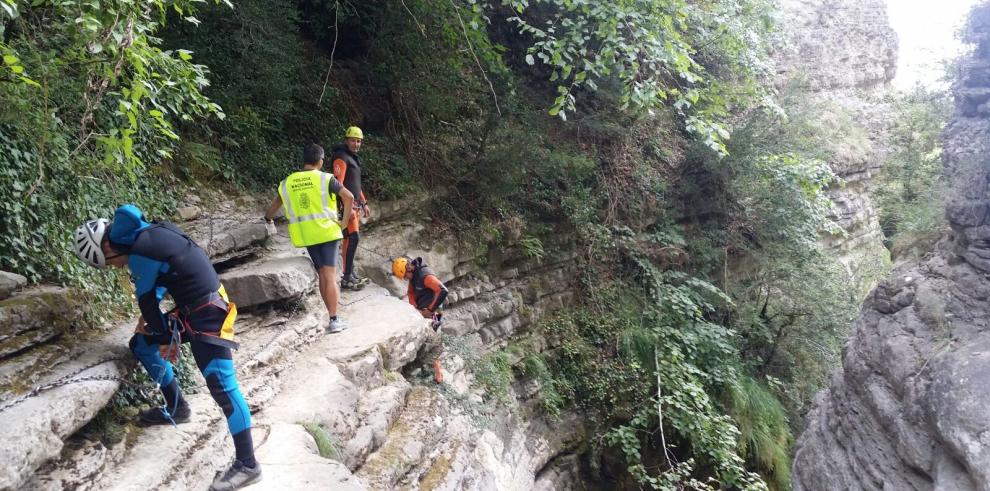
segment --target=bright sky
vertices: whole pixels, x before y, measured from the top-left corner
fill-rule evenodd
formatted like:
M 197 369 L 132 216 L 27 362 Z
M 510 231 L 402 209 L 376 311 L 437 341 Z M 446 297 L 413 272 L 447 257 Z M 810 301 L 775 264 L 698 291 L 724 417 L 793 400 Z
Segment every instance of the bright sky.
M 899 56 L 897 74 L 893 82 L 894 87 L 900 89 L 909 89 L 917 83 L 930 86 L 938 85 L 944 73 L 942 62 L 955 57 L 964 49 L 964 45 L 957 40 L 957 33 L 972 6 L 981 0 L 887 0 L 888 12 L 891 24 L 899 36 Z

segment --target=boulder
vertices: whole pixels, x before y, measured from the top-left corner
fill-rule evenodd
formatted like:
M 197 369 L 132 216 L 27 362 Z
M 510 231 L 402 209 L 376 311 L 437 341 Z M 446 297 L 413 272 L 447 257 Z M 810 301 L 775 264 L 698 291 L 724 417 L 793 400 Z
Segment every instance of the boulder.
M 78 303 L 66 288 L 47 287 L 28 291 L 0 302 L 0 359 L 6 358 L 40 344 L 49 342 L 67 331 L 72 327 L 74 319 L 78 318 Z
M 201 210 L 198 206 L 192 205 L 178 208 L 177 211 L 178 214 L 183 221 L 188 221 L 196 219 L 201 213 Z
M 190 235 L 210 256 L 215 261 L 225 259 L 230 257 L 241 251 L 260 246 L 266 242 L 268 235 L 265 225 L 261 220 L 245 222 L 234 219 L 228 220 L 208 219 L 208 223 L 203 224 L 203 220 L 198 220 L 195 228 L 189 231 Z
M 27 284 L 27 278 L 18 274 L 10 272 L 0 271 L 0 301 L 10 297 L 15 291 L 23 287 Z
M 232 302 L 242 309 L 248 308 L 276 301 L 297 298 L 313 290 L 316 285 L 316 273 L 311 260 L 302 256 L 295 256 L 251 264 L 223 273 L 220 278 Z
M 42 463 L 59 455 L 64 445 L 63 441 L 84 425 L 98 413 L 115 393 L 120 384 L 112 378 L 121 376 L 121 369 L 113 362 L 107 362 L 92 367 L 66 379 L 70 382 L 32 396 L 26 395 L 16 404 L 11 405 L 9 400 L 0 405 L 6 409 L 0 410 L 0 462 L 5 463 L 0 468 L 0 489 L 14 489 L 20 487 Z M 83 361 L 79 361 L 72 367 L 66 367 L 66 373 L 74 373 L 70 368 L 85 366 Z M 85 380 L 95 376 L 110 378 L 102 380 Z

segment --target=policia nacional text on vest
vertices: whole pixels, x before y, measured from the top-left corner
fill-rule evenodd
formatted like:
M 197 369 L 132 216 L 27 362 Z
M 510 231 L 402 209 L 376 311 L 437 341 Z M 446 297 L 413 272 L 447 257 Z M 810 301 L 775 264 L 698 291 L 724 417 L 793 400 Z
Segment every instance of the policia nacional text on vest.
M 337 212 L 336 195 L 329 191 L 329 186 L 332 175 L 315 169 L 295 172 L 280 183 L 279 193 L 285 208 L 289 234 L 292 244 L 296 247 L 304 247 L 342 239 L 343 233 L 337 222 Z

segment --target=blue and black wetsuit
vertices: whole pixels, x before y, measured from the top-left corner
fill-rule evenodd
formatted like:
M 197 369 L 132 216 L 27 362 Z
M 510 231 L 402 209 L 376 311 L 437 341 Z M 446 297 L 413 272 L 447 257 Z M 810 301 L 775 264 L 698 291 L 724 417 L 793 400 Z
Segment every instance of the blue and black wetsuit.
M 166 293 L 171 295 L 180 311 L 193 309 L 209 302 L 222 286 L 207 253 L 171 223 L 147 223 L 139 210 L 131 205 L 125 205 L 117 209 L 109 233 L 110 245 L 116 250 L 129 255 L 128 264 L 136 290 L 139 307 L 146 324 L 145 333 L 136 333 L 131 339 L 129 347 L 150 375 L 161 387 L 169 410 L 185 404 L 176 381 L 172 365 L 160 355 L 159 346 L 170 344 L 173 340 L 159 303 Z M 236 449 L 236 458 L 250 467 L 255 465 L 250 427 L 250 411 L 238 386 L 230 347 L 203 341 L 204 337 L 184 335 L 180 341 L 190 343 L 192 354 L 207 383 L 211 395 L 224 412 Z M 226 310 L 218 307 L 208 307 L 191 312 L 183 318 L 195 331 L 218 334 L 227 316 Z

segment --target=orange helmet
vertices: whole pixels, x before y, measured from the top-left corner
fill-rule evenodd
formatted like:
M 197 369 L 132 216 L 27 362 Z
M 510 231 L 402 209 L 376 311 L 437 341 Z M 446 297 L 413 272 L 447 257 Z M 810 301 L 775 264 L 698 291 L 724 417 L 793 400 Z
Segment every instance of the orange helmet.
M 406 256 L 402 256 L 395 258 L 392 262 L 392 273 L 396 278 L 400 279 L 404 279 L 405 275 L 407 271 L 408 264 L 410 263 L 410 258 Z

